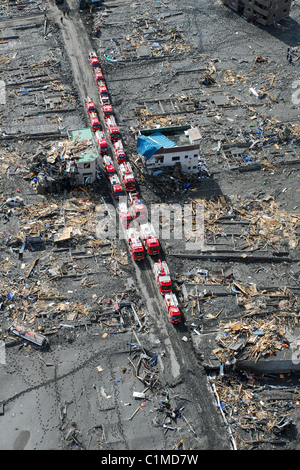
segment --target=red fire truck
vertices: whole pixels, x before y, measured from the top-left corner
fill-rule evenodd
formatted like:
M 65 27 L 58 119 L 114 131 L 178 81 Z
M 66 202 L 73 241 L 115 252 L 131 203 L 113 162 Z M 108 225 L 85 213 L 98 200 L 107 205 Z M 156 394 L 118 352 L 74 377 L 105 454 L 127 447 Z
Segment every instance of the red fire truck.
M 170 272 L 166 262 L 164 261 L 158 260 L 158 262 L 153 264 L 153 272 L 161 294 L 163 295 L 172 291 L 172 283 L 170 275 Z
M 104 80 L 103 74 L 101 68 L 99 67 L 94 67 L 94 71 L 96 82 L 98 83 L 103 80 Z
M 141 224 L 140 227 L 140 237 L 143 243 L 145 248 L 149 255 L 155 255 L 159 253 L 160 251 L 160 245 L 153 226 L 150 222 L 145 224 Z
M 101 154 L 104 154 L 108 152 L 108 146 L 107 141 L 105 137 L 105 135 L 103 131 L 98 130 L 98 131 L 95 132 L 95 136 L 98 148 Z
M 135 195 L 131 193 L 128 194 L 128 195 L 130 207 L 129 211 L 133 219 L 138 219 L 138 222 L 144 223 L 147 222 L 148 218 L 147 214 L 147 210 L 145 206 L 142 202 L 138 195 Z
M 119 197 L 123 196 L 123 192 L 122 187 L 120 183 L 120 181 L 117 175 L 114 175 L 109 178 L 109 179 L 111 186 L 112 192 L 115 199 L 119 199 Z
M 103 157 L 103 164 L 106 175 L 109 177 L 113 176 L 116 172 L 115 173 L 115 168 L 113 162 L 110 157 L 111 156 L 105 155 Z
M 126 157 L 122 141 L 121 139 L 120 139 L 113 142 L 115 155 L 119 164 L 125 162 L 126 158 Z
M 129 213 L 127 205 L 125 202 L 121 202 L 118 207 L 118 211 L 119 213 L 120 219 L 124 227 L 127 228 L 129 227 L 132 221 L 132 219 Z
M 91 112 L 93 113 L 89 113 L 90 120 L 91 126 L 93 132 L 100 131 L 101 128 L 97 113 L 95 112 Z
M 102 110 L 104 117 L 105 118 L 110 116 L 113 115 L 113 108 L 111 104 L 103 104 L 102 106 Z
M 113 141 L 119 140 L 121 138 L 121 134 L 119 129 L 116 123 L 114 116 L 106 116 L 105 119 L 106 126 L 110 139 Z
M 119 165 L 119 170 L 121 179 L 124 185 L 125 191 L 128 192 L 136 192 L 136 183 L 135 179 L 130 163 L 126 163 L 124 162 Z
M 169 314 L 171 323 L 176 324 L 180 323 L 181 321 L 181 313 L 178 305 L 178 301 L 176 295 L 173 293 L 166 293 L 164 297 L 166 307 Z
M 127 236 L 131 253 L 134 260 L 136 261 L 140 261 L 144 259 L 145 255 L 145 251 L 138 232 L 137 230 L 133 228 L 129 228 L 127 231 Z
M 85 100 L 85 105 L 88 112 L 88 113 L 95 112 L 96 112 L 96 110 L 93 100 L 89 97 L 88 96 Z
M 98 88 L 101 105 L 107 104 L 111 103 L 110 102 L 109 96 L 107 88 L 105 84 L 102 79 L 98 85 Z
M 96 51 L 91 51 L 89 52 L 89 56 L 90 64 L 94 67 L 100 67 L 99 61 L 97 56 Z

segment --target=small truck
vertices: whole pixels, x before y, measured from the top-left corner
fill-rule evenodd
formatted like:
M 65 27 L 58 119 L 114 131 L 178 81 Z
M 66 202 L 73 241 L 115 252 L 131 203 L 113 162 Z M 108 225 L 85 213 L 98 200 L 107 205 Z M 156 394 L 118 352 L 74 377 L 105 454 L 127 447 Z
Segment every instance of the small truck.
M 95 68 L 94 66 L 94 72 L 96 83 L 98 84 L 104 80 L 103 74 L 101 68 L 96 66 Z
M 108 117 L 112 115 L 113 115 L 113 108 L 111 104 L 103 104 L 102 107 L 102 111 L 104 118 Z
M 110 104 L 110 101 L 108 92 L 107 88 L 105 84 L 104 85 L 102 80 L 100 85 L 99 83 L 98 85 L 98 89 L 100 101 L 101 105 L 108 104 Z
M 97 56 L 96 51 L 90 51 L 89 54 L 89 59 L 90 63 L 92 66 L 93 67 L 100 67 L 99 61 Z
M 88 112 L 88 113 L 95 112 L 96 112 L 96 109 L 93 101 L 92 98 L 88 97 L 85 100 L 85 105 Z

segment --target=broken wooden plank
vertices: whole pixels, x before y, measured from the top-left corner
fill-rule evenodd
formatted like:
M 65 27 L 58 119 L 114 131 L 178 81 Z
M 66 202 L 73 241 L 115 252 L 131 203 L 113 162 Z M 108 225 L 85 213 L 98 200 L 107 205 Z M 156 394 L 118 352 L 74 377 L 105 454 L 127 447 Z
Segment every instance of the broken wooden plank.
M 38 257 L 36 258 L 35 258 L 31 264 L 27 273 L 25 277 L 28 278 L 33 270 L 39 259 L 39 257 Z

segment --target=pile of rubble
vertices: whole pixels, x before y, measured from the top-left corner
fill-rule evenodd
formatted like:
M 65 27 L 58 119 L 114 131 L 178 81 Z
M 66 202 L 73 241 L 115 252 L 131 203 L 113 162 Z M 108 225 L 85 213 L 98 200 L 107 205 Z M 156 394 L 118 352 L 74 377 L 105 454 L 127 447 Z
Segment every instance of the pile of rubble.
M 209 380 L 216 398 L 219 408 L 232 440 L 235 449 L 244 450 L 256 449 L 265 450 L 270 448 L 275 449 L 284 448 L 287 443 L 287 439 L 293 440 L 296 435 L 296 423 L 300 405 L 299 396 L 299 388 L 292 383 L 288 385 L 282 385 L 272 378 L 267 378 L 249 371 L 239 371 L 228 376 L 210 377 Z
M 223 196 L 203 199 L 196 197 L 191 197 L 199 182 L 199 177 L 189 178 L 181 178 L 180 182 L 184 186 L 184 179 L 186 188 L 186 202 L 193 202 L 195 209 L 199 205 L 203 208 L 204 220 L 204 234 L 196 231 L 196 220 L 193 220 L 193 228 L 196 242 L 203 239 L 203 250 L 191 254 L 175 251 L 172 247 L 167 250 L 172 255 L 184 258 L 237 260 L 242 262 L 255 261 L 297 261 L 297 248 L 299 244 L 299 223 L 300 219 L 297 205 L 292 212 L 280 208 L 271 196 L 243 198 L 239 196 L 227 197 Z M 164 173 L 164 186 L 167 187 L 169 177 Z M 185 241 L 190 240 L 193 232 L 186 234 Z M 174 195 L 174 176 L 169 181 L 173 186 Z M 185 191 L 180 191 L 181 196 Z
M 216 341 L 220 349 L 213 349 L 213 354 L 215 354 L 220 362 L 220 364 L 237 360 L 252 359 L 257 362 L 261 356 L 273 356 L 277 351 L 281 351 L 290 346 L 285 336 L 286 328 L 286 317 L 280 318 L 276 315 L 270 315 L 265 319 L 241 318 L 241 320 L 229 322 L 220 326 L 220 333 L 216 336 Z M 298 322 L 296 313 L 294 313 L 294 325 L 289 324 L 291 328 Z
M 240 248 L 243 243 L 243 250 L 249 251 L 253 251 L 257 249 L 265 249 L 269 246 L 273 251 L 278 253 L 296 249 L 298 245 L 298 236 L 300 217 L 296 207 L 294 213 L 280 208 L 275 202 L 273 197 L 255 198 L 243 199 L 237 196 L 226 202 L 223 197 L 213 201 L 204 201 L 205 207 L 207 234 L 207 239 L 227 236 L 226 230 L 231 225 L 235 226 L 240 225 L 243 227 L 238 236 Z
M 147 58 L 181 54 L 190 51 L 190 46 L 187 41 L 187 37 L 179 27 L 175 26 L 171 27 L 167 22 L 163 16 L 157 19 L 153 17 L 153 13 L 148 10 L 144 11 L 141 16 L 133 16 L 130 21 L 126 26 L 131 30 L 130 34 L 123 33 L 119 34 L 121 24 L 110 21 L 109 12 L 105 11 L 96 12 L 93 16 L 93 24 L 92 29 L 94 37 L 100 37 L 103 32 L 109 31 L 112 38 L 104 54 L 107 62 L 121 64 L 125 61 L 143 57 Z M 135 4 L 128 5 L 135 10 Z M 122 26 L 125 26 L 123 21 Z

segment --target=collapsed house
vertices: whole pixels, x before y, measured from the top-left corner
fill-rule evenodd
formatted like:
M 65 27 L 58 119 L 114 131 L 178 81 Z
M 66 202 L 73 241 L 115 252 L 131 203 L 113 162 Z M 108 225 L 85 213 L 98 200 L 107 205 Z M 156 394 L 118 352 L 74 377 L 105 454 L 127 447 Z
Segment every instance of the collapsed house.
M 141 130 L 137 140 L 137 151 L 144 159 L 146 169 L 153 170 L 165 167 L 180 167 L 183 173 L 197 173 L 199 157 L 201 136 L 198 128 L 193 128 L 187 125 L 155 129 L 147 129 Z
M 30 168 L 32 177 L 38 193 L 43 194 L 54 192 L 59 192 L 72 187 L 79 185 L 93 184 L 99 176 L 99 153 L 93 138 L 92 131 L 88 128 L 81 128 L 68 131 L 68 139 L 60 141 L 55 144 L 48 144 L 47 152 L 42 151 L 34 157 Z
M 252 21 L 255 21 L 263 25 L 271 25 L 289 16 L 291 4 L 291 0 L 262 0 L 258 1 L 254 0 L 222 0 L 224 4 L 228 6 L 239 13 L 243 14 L 246 18 Z

